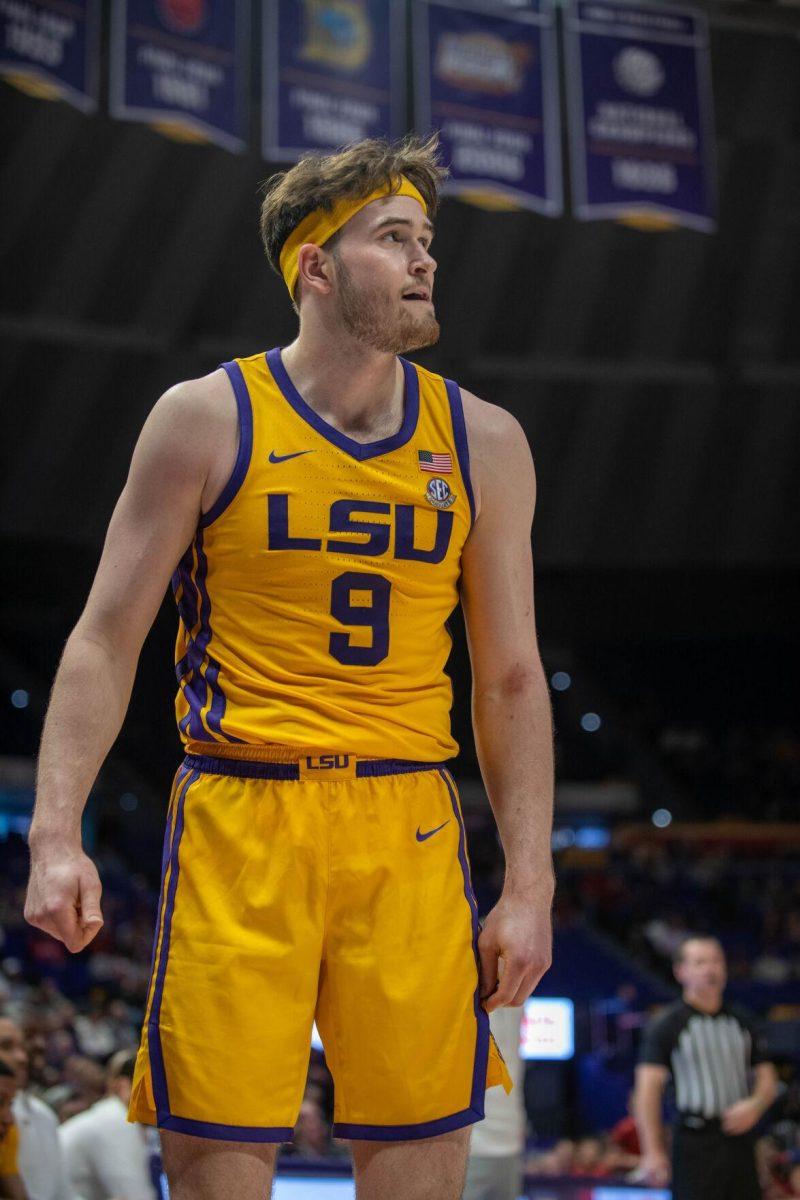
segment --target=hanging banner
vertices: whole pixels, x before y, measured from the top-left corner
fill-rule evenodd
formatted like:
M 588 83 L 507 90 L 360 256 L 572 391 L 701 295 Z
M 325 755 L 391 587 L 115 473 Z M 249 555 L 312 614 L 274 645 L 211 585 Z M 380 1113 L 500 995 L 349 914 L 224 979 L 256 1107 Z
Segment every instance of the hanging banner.
M 405 131 L 405 73 L 406 29 L 404 0 L 265 0 L 263 10 L 263 155 L 270 161 L 295 160 L 308 151 L 330 151 L 347 143 L 373 137 L 399 138 Z
M 566 13 L 565 40 L 574 214 L 581 219 L 612 217 L 654 217 L 664 222 L 710 232 L 715 229 L 713 112 L 707 23 L 703 14 L 675 7 L 636 7 L 622 2 L 572 1 Z
M 555 217 L 562 212 L 561 146 L 555 17 L 550 0 L 528 0 L 527 5 L 504 9 L 466 0 L 415 0 L 413 11 L 413 45 L 415 65 L 415 127 L 420 130 L 438 129 L 451 176 L 443 190 L 491 207 L 527 208 Z
M 99 0 L 0 0 L 0 75 L 27 94 L 46 99 L 61 99 L 85 112 L 95 111 L 98 102 L 100 11 Z
M 249 73 L 249 0 L 115 0 L 112 9 L 110 83 L 110 112 L 116 118 L 149 122 L 161 131 L 182 140 L 211 142 L 236 153 L 246 148 L 247 85 Z

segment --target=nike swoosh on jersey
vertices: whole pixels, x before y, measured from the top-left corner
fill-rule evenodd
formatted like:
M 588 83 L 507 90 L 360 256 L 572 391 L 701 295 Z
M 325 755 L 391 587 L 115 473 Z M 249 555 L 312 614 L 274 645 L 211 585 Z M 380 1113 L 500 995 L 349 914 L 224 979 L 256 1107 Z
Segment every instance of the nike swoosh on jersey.
M 279 455 L 273 450 L 269 455 L 269 462 L 275 464 L 280 463 L 311 452 L 311 450 L 307 450 L 280 455 Z
M 442 829 L 445 825 L 449 823 L 449 819 L 439 826 L 431 830 L 424 833 L 421 833 L 419 826 L 416 832 L 416 838 L 419 843 L 431 837 Z

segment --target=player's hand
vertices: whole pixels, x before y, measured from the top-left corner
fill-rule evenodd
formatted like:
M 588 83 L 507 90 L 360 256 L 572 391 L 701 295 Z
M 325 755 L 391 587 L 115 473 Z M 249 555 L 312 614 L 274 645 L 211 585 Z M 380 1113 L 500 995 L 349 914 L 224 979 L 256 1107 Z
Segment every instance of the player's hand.
M 478 941 L 480 960 L 480 994 L 486 1012 L 505 1006 L 520 1006 L 531 994 L 551 964 L 552 953 L 551 890 L 541 892 L 504 894 L 487 917 Z
M 75 953 L 81 950 L 92 940 L 103 925 L 101 906 L 102 887 L 95 864 L 82 852 L 82 849 L 52 848 L 31 850 L 31 867 L 24 913 L 25 920 L 63 942 L 70 952 Z
M 662 1151 L 643 1155 L 640 1164 L 639 1177 L 650 1185 L 657 1187 L 664 1187 L 670 1182 L 671 1174 L 671 1167 L 668 1155 Z
M 730 1106 L 722 1115 L 722 1128 L 725 1133 L 731 1135 L 740 1135 L 749 1131 L 757 1122 L 761 1114 L 761 1107 L 754 1098 L 750 1097 L 739 1101 Z

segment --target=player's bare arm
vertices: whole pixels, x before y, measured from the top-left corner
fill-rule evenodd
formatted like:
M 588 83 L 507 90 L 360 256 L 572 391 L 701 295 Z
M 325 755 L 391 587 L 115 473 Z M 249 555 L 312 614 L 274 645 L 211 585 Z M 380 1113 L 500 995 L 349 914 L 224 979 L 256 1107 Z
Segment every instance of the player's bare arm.
M 103 552 L 86 606 L 67 642 L 55 681 L 43 731 L 38 770 L 36 803 L 30 834 L 31 871 L 24 915 L 29 922 L 60 939 L 74 953 L 84 948 L 102 926 L 101 887 L 96 869 L 81 847 L 81 814 L 95 778 L 120 729 L 127 709 L 141 646 L 154 619 L 176 565 L 193 536 L 200 514 L 211 506 L 231 472 L 237 449 L 237 418 L 234 397 L 223 371 L 176 385 L 162 396 L 148 417 L 134 451 L 129 476 L 110 521 Z
M 504 848 L 507 869 L 502 897 L 487 919 L 479 943 L 481 962 L 481 993 L 487 1010 L 524 1003 L 550 965 L 552 944 L 551 909 L 554 884 L 551 851 L 553 789 L 552 710 L 537 643 L 534 612 L 531 528 L 535 503 L 535 475 L 530 450 L 520 425 L 510 414 L 463 391 L 477 517 L 462 554 L 462 596 L 473 675 L 473 727 L 480 766 Z

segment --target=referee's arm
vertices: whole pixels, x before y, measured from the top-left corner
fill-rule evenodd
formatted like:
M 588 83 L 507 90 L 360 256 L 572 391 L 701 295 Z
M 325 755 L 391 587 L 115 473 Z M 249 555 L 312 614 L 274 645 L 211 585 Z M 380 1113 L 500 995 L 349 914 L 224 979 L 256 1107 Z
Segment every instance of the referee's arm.
M 776 1099 L 778 1079 L 774 1064 L 767 1062 L 759 1062 L 753 1068 L 754 1086 L 751 1094 L 728 1108 L 723 1115 L 722 1122 L 723 1131 L 730 1135 L 741 1135 L 753 1127 Z
M 641 1063 L 636 1067 L 633 1112 L 642 1149 L 642 1169 L 646 1181 L 655 1186 L 662 1186 L 668 1183 L 671 1174 L 669 1157 L 666 1148 L 663 1115 L 663 1096 L 669 1073 L 668 1068 L 659 1064 Z

